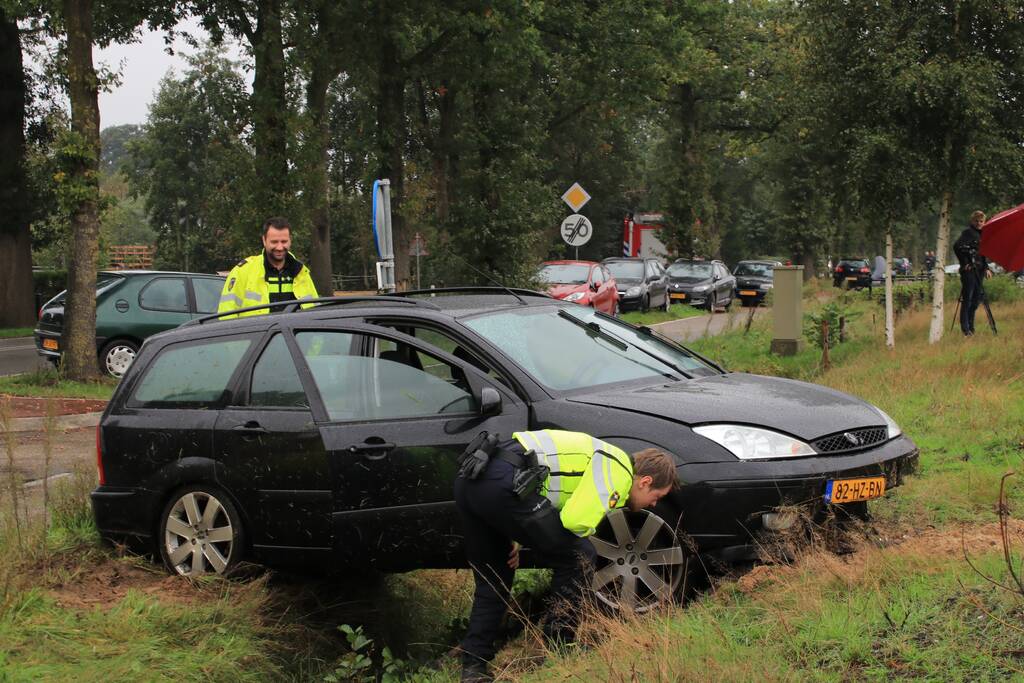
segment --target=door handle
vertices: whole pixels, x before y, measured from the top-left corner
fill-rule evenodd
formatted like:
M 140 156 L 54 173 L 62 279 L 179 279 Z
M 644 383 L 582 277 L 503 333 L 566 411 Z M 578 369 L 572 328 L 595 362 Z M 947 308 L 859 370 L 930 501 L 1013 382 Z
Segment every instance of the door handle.
M 377 443 L 365 443 L 355 444 L 347 448 L 350 453 L 358 455 L 364 459 L 369 460 L 380 460 L 387 456 L 396 446 L 394 443 L 385 442 Z
M 260 425 L 257 421 L 247 421 L 246 423 L 234 426 L 231 431 L 243 433 L 243 438 L 252 438 L 267 433 L 267 430 Z

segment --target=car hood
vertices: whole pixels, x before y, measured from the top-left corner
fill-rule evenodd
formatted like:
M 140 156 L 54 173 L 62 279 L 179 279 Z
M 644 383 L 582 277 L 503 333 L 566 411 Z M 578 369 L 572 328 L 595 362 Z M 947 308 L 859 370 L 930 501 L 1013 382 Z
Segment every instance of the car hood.
M 712 281 L 710 278 L 679 277 L 678 277 L 670 277 L 669 281 L 673 285 L 680 285 L 685 287 L 689 287 L 703 285 L 710 285 Z
M 752 285 L 769 284 L 773 282 L 772 278 L 757 276 L 736 276 L 736 283 L 745 285 L 748 284 Z
M 547 289 L 547 293 L 556 298 L 562 299 L 573 293 L 580 292 L 588 293 L 590 288 L 583 284 L 553 284 Z
M 790 434 L 806 441 L 811 441 L 826 435 L 864 427 L 884 425 L 884 420 L 879 412 L 868 403 L 853 396 L 818 385 L 799 381 L 741 373 L 731 373 L 627 391 L 618 389 L 573 396 L 570 401 L 615 408 L 662 417 L 689 425 L 726 422 L 758 426 Z
M 643 284 L 643 281 L 639 279 L 630 279 L 616 278 L 616 284 L 620 289 Z

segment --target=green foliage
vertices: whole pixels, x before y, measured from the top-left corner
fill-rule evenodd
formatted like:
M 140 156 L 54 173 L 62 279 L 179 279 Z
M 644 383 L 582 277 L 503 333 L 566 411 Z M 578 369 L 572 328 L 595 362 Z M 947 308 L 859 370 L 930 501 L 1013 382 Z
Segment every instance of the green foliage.
M 850 308 L 836 299 L 823 305 L 815 311 L 805 313 L 803 322 L 804 336 L 819 348 L 824 348 L 826 338 L 823 325 L 827 322 L 828 331 L 827 340 L 830 349 L 835 347 L 841 342 L 840 335 L 841 329 L 844 325 L 846 330 L 850 330 L 849 325 L 860 316 L 861 312 Z
M 337 627 L 345 635 L 348 651 L 334 662 L 332 671 L 324 676 L 323 680 L 327 683 L 423 683 L 431 679 L 429 669 L 418 667 L 405 660 L 395 657 L 386 645 L 377 652 L 372 640 L 364 634 L 362 626 L 353 627 L 347 624 Z
M 43 303 L 67 288 L 67 270 L 40 270 L 38 271 L 33 271 L 33 291 L 40 294 Z

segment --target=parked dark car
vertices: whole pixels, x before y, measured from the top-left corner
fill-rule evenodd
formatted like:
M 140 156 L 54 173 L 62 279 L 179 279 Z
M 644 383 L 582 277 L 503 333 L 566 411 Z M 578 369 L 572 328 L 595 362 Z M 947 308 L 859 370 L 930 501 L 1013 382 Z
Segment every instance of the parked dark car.
M 917 447 L 884 412 L 850 395 L 805 382 L 729 372 L 646 328 L 526 290 L 477 289 L 410 293 L 394 297 L 337 298 L 306 310 L 222 321 L 200 320 L 149 338 L 113 395 L 97 429 L 99 487 L 91 494 L 96 523 L 104 538 L 134 541 L 159 553 L 170 569 L 184 575 L 225 571 L 245 556 L 282 566 L 395 569 L 465 566 L 452 490 L 457 456 L 481 429 L 508 435 L 517 430 L 557 428 L 588 432 L 632 453 L 651 446 L 674 455 L 683 486 L 648 512 L 616 516 L 600 528 L 595 543 L 602 561 L 594 586 L 607 600 L 629 607 L 671 597 L 694 549 L 706 559 L 753 558 L 758 542 L 794 523 L 794 508 L 821 517 L 830 505 L 860 505 L 899 484 L 916 463 Z M 676 525 L 695 543 L 680 542 Z M 616 562 L 629 549 L 628 564 Z
M 616 281 L 619 299 L 619 306 L 621 311 L 634 310 L 646 311 L 656 307 L 667 311 L 670 304 L 668 293 L 668 277 L 662 264 L 656 258 L 634 257 L 610 257 L 602 261 Z
M 717 260 L 709 261 L 678 259 L 669 266 L 668 271 L 670 286 L 670 296 L 672 300 L 705 308 L 712 312 L 717 308 L 729 309 L 734 297 L 735 279 L 723 262 Z
M 548 286 L 548 294 L 556 298 L 592 308 L 615 316 L 619 311 L 618 294 L 616 281 L 604 265 L 594 262 L 570 260 L 542 262 L 537 278 Z
M 736 297 L 740 299 L 742 305 L 747 306 L 757 305 L 763 301 L 768 292 L 773 289 L 774 267 L 783 265 L 779 262 L 770 260 L 745 260 L 739 262 L 733 272 L 736 281 L 735 288 Z
M 894 275 L 902 275 L 907 276 L 912 275 L 912 263 L 908 257 L 894 257 L 892 266 Z
M 121 377 L 131 364 L 144 340 L 151 335 L 173 328 L 196 317 L 216 313 L 224 277 L 194 273 L 151 271 L 102 271 L 97 276 L 96 344 L 100 370 L 114 377 Z M 58 364 L 63 350 L 62 336 L 66 290 L 42 305 L 34 335 L 38 354 Z
M 867 260 L 863 259 L 841 259 L 834 269 L 833 276 L 833 283 L 835 287 L 858 288 L 871 287 L 872 283 L 872 279 L 871 270 Z

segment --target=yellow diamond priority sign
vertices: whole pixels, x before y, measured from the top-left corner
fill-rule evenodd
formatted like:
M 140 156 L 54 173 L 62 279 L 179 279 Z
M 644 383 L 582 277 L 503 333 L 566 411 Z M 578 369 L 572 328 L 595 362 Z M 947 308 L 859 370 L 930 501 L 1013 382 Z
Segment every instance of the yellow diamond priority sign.
M 574 212 L 578 212 L 592 197 L 582 187 L 578 182 L 574 182 L 572 186 L 562 195 L 562 199 Z

